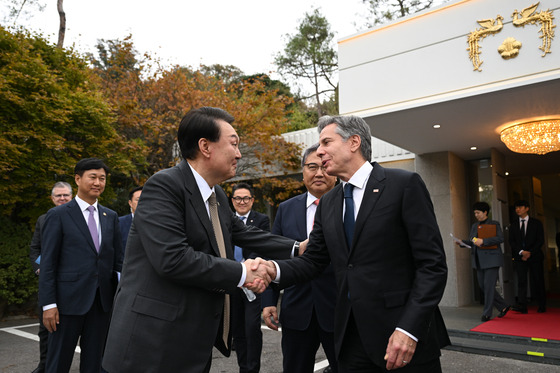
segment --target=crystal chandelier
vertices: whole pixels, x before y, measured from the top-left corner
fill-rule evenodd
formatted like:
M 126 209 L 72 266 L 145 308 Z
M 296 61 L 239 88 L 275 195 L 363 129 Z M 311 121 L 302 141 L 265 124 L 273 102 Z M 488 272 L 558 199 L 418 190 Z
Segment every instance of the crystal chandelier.
M 502 130 L 500 134 L 501 141 L 511 150 L 518 153 L 534 154 L 538 154 L 542 155 L 551 152 L 560 150 L 560 118 L 549 118 L 547 119 L 529 121 L 512 125 Z

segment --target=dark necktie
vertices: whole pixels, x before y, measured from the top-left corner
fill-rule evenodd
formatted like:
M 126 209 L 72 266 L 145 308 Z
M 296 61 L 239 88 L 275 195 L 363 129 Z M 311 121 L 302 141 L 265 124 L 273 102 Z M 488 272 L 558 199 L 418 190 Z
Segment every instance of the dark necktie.
M 237 246 L 235 246 L 234 251 L 234 257 L 236 261 L 241 262 L 243 261 L 243 251 L 241 247 Z M 246 217 L 244 216 L 240 216 L 239 218 L 244 222 L 245 222 Z
M 521 229 L 521 235 L 522 245 L 523 251 L 525 248 L 525 238 L 526 234 L 525 229 L 525 219 L 521 219 L 521 226 L 520 231 Z
M 97 225 L 95 221 L 94 216 L 95 207 L 91 205 L 86 209 L 89 211 L 88 224 L 88 228 L 95 246 L 97 252 L 99 252 L 99 237 L 98 232 Z
M 347 244 L 349 249 L 351 248 L 355 224 L 354 210 L 353 191 L 354 186 L 349 183 L 347 183 L 344 188 L 344 197 L 345 205 L 344 220 L 343 224 L 346 237 Z
M 215 237 L 218 245 L 220 256 L 222 258 L 227 258 L 224 240 L 218 213 L 216 196 L 213 191 L 208 200 L 211 221 Z M 223 327 L 223 334 L 222 336 L 225 346 L 228 346 L 228 340 L 230 317 L 230 299 L 229 294 L 225 294 L 224 304 Z

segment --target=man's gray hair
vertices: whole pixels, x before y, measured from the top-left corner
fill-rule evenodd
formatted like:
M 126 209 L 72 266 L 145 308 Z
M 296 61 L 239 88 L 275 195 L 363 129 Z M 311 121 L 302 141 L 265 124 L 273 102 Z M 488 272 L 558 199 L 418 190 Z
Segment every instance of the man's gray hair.
M 366 161 L 371 161 L 371 131 L 369 126 L 362 118 L 355 116 L 324 116 L 318 119 L 318 128 L 319 134 L 327 126 L 331 124 L 337 124 L 336 133 L 340 135 L 344 141 L 347 141 L 351 136 L 356 135 L 360 136 L 361 142 L 360 152 Z
M 51 195 L 54 195 L 54 192 L 55 188 L 67 188 L 70 192 L 71 196 L 72 194 L 72 187 L 69 183 L 60 181 L 55 183 L 51 192 Z
M 303 168 L 309 155 L 314 152 L 316 152 L 319 146 L 319 143 L 316 143 L 306 149 L 303 154 L 301 163 L 301 167 Z

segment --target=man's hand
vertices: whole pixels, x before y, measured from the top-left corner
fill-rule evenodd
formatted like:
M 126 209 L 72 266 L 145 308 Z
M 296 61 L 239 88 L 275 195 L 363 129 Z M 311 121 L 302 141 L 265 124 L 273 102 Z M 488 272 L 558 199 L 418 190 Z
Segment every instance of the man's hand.
M 478 238 L 475 240 L 473 240 L 473 242 L 476 246 L 481 247 L 484 243 L 483 239 L 482 238 Z
M 273 279 L 276 277 L 276 269 L 273 263 L 260 258 L 253 259 L 249 259 L 244 262 L 247 270 L 247 276 L 245 281 L 244 286 L 249 289 L 256 293 L 262 293 Z
M 417 342 L 405 334 L 395 329 L 389 340 L 384 359 L 387 361 L 386 368 L 388 371 L 406 366 L 412 359 L 416 348 Z
M 265 307 L 263 310 L 263 318 L 265 322 L 265 323 L 270 329 L 278 331 L 279 321 L 277 312 L 277 308 L 273 306 L 269 306 L 271 307 Z
M 43 323 L 47 330 L 52 333 L 52 332 L 56 331 L 57 327 L 57 324 L 59 324 L 59 314 L 58 309 L 56 307 L 43 311 Z
M 305 239 L 307 240 L 300 242 L 299 247 L 299 249 L 298 256 L 304 255 L 302 254 L 305 252 L 309 239 Z
M 523 250 L 522 253 L 522 259 L 523 261 L 527 261 L 531 256 L 531 252 L 526 250 Z

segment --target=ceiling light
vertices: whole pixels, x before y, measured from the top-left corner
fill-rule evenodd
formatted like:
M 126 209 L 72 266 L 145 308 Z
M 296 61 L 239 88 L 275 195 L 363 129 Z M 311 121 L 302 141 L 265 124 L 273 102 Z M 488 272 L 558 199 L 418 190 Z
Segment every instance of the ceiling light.
M 551 152 L 560 150 L 560 118 L 546 118 L 537 120 L 523 122 L 514 124 L 501 130 L 500 137 L 502 142 L 513 152 L 529 154 L 538 154 L 542 155 Z
M 470 146 L 470 150 L 474 150 L 472 151 L 477 150 L 477 147 L 476 146 L 472 146 L 471 148 Z
M 438 129 L 442 126 L 439 124 L 434 124 L 433 127 L 434 129 Z

